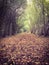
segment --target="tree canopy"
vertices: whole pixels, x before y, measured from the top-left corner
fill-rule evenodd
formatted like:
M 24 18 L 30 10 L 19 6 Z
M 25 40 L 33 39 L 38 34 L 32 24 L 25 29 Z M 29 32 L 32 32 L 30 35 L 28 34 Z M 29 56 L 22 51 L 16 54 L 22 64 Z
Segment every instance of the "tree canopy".
M 43 34 L 44 35 L 48 33 L 49 34 L 48 32 L 49 28 L 48 23 L 49 25 L 49 0 L 0 0 L 0 25 L 1 31 L 0 29 L 2 36 L 3 34 L 6 35 L 10 35 L 11 33 L 11 35 L 15 33 L 26 32 L 31 32 L 35 34 L 42 35 Z M 5 24 L 8 23 L 7 25 Z

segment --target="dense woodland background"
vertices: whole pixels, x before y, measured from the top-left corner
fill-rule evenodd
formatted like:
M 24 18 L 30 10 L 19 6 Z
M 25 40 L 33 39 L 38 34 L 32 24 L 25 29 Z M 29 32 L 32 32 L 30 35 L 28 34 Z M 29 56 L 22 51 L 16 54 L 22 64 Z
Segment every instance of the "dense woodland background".
M 33 33 L 37 35 L 40 35 L 49 36 L 49 0 L 0 0 L 0 38 L 9 36 L 20 33 L 24 32 L 28 32 Z

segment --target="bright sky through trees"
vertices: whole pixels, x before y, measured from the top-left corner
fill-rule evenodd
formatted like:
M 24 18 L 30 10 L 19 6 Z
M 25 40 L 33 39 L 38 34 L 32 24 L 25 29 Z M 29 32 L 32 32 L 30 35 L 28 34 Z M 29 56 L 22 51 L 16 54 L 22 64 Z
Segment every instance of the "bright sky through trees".
M 32 0 L 27 0 L 27 4 L 30 5 L 32 4 Z
M 49 2 L 49 0 L 46 0 L 46 2 Z

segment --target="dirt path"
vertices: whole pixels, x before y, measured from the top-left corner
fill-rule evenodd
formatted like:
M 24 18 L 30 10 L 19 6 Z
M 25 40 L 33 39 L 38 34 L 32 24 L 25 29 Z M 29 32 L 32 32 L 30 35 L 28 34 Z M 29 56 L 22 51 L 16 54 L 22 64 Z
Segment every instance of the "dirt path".
M 49 65 L 49 38 L 39 37 L 33 34 L 29 33 L 24 33 L 20 34 L 6 38 L 0 39 L 0 65 Z

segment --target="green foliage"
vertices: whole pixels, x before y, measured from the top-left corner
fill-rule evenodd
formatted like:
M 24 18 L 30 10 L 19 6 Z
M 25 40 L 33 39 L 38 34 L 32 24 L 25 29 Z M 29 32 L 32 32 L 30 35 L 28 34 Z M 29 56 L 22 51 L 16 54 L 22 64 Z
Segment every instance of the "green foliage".
M 29 31 L 30 31 L 33 25 L 37 22 L 39 15 L 40 11 L 35 7 L 35 3 L 31 0 L 31 2 L 29 2 L 29 0 L 27 1 L 27 5 L 25 9 L 24 8 L 24 13 L 19 17 L 18 22 L 19 26 L 24 26 L 21 28 L 26 29 Z
M 20 29 L 24 31 L 24 30 L 29 31 L 31 31 L 32 28 L 33 30 L 33 28 L 36 24 L 44 22 L 43 19 L 43 18 L 45 15 L 49 15 L 49 0 L 27 0 L 26 3 L 27 4 L 25 10 L 24 8 L 24 12 L 18 19 L 18 24 L 21 28 Z
M 46 14 L 49 15 L 49 0 L 45 0 L 44 4 L 45 8 Z

